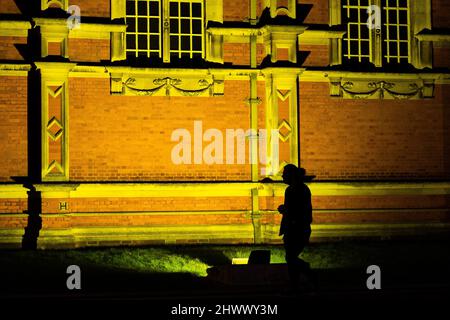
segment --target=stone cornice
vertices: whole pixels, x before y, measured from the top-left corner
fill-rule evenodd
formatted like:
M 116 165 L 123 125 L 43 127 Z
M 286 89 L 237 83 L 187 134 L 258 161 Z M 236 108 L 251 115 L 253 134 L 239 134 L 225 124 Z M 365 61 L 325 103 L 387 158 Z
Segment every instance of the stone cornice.
M 246 28 L 242 27 L 210 27 L 206 29 L 206 32 L 214 35 L 237 36 L 242 36 L 246 37 L 251 36 L 264 36 L 268 34 L 275 33 L 282 33 L 288 36 L 302 34 L 309 27 L 305 26 L 289 26 L 271 25 L 267 25 L 262 27 L 250 27 Z
M 450 40 L 450 34 L 444 33 L 420 33 L 415 35 L 415 38 L 421 41 L 440 42 L 449 42 Z
M 76 63 L 64 62 L 48 62 L 44 61 L 46 62 L 35 62 L 35 64 L 38 70 L 41 70 L 41 73 L 45 74 L 50 73 L 54 74 L 55 73 L 67 73 L 71 70 L 76 66 Z
M 0 36 L 17 36 L 26 37 L 28 34 L 28 30 L 32 28 L 32 24 L 28 21 L 10 20 L 1 20 L 0 23 Z
M 251 189 L 258 189 L 259 196 L 283 196 L 286 185 L 282 183 L 236 182 L 222 182 L 212 183 L 202 182 L 194 183 L 190 182 L 166 183 L 49 183 L 34 184 L 36 191 L 48 193 L 45 197 L 58 197 L 60 192 L 70 192 L 71 198 L 102 197 L 160 197 L 164 196 L 179 197 L 216 196 L 226 197 L 231 196 L 251 196 Z M 373 196 L 394 195 L 450 195 L 450 182 L 356 182 L 312 182 L 306 183 L 314 196 L 340 196 L 369 195 Z M 25 198 L 27 189 L 22 184 L 0 184 L 0 198 L 9 198 L 14 197 Z
M 4 64 L 0 64 L 0 76 L 27 76 L 32 67 L 30 64 L 8 64 L 2 63 Z
M 38 26 L 47 30 L 51 31 L 64 33 L 68 33 L 69 38 L 76 38 L 99 39 L 110 39 L 110 33 L 119 32 L 125 32 L 127 25 L 123 24 L 99 23 L 93 23 L 85 22 L 81 21 L 79 27 L 71 30 L 67 28 L 67 19 L 61 18 L 33 18 L 34 23 Z
M 210 74 L 237 77 L 241 76 L 246 77 L 251 74 L 263 75 L 272 73 L 285 74 L 301 73 L 300 81 L 311 82 L 329 82 L 331 78 L 372 79 L 385 79 L 408 80 L 415 79 L 434 80 L 436 84 L 450 84 L 450 73 L 429 72 L 403 73 L 371 72 L 348 71 L 336 70 L 310 70 L 307 68 L 291 67 L 269 67 L 261 69 L 243 68 L 238 69 L 234 68 L 207 68 L 203 69 L 185 68 L 148 68 L 125 66 L 91 66 L 73 63 L 49 62 L 35 62 L 36 66 L 40 69 L 64 69 L 70 71 L 70 77 L 109 77 L 109 74 L 117 73 L 148 74 L 171 74 L 198 75 L 208 75 Z M 27 64 L 0 64 L 0 73 L 20 72 L 25 73 L 31 69 L 31 65 Z
M 303 33 L 298 37 L 302 40 L 309 39 L 323 38 L 330 39 L 342 39 L 346 32 L 347 31 L 329 30 L 320 30 L 306 29 L 304 33 Z
M 346 31 L 330 30 L 318 30 L 308 29 L 303 33 L 298 36 L 300 44 L 320 44 L 327 45 L 329 44 L 329 40 L 334 39 L 342 39 Z
M 419 73 L 421 72 L 413 73 L 398 73 L 376 72 L 341 71 L 331 70 L 323 70 L 319 71 L 306 69 L 302 74 L 299 81 L 310 82 L 329 82 L 331 78 L 348 78 L 365 80 L 372 79 L 387 80 L 385 79 L 406 80 L 419 79 L 428 80 L 435 80 L 435 84 L 450 84 L 450 73 Z

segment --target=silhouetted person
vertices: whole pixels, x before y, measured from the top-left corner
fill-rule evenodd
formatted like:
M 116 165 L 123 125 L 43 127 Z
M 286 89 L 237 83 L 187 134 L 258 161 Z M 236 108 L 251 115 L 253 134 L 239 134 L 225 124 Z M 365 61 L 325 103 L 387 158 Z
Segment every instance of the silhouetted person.
M 297 168 L 295 165 L 289 164 L 284 167 L 283 176 L 283 182 L 288 184 L 285 193 L 285 199 L 284 204 L 279 206 L 278 210 L 283 216 L 281 222 L 279 235 L 283 236 L 284 245 L 286 254 L 286 260 L 292 289 L 297 289 L 301 270 L 310 274 L 309 264 L 298 257 L 305 247 L 309 242 L 311 231 L 312 216 L 311 193 L 309 189 L 304 182 L 306 171 L 302 168 Z

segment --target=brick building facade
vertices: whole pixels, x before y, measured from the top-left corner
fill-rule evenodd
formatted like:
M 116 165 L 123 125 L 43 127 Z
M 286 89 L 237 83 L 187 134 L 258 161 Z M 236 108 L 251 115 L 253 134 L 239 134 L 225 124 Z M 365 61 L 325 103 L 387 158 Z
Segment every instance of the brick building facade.
M 276 209 L 283 199 L 285 185 L 280 182 L 284 163 L 301 164 L 314 179 L 310 184 L 314 210 L 313 241 L 351 237 L 392 237 L 424 235 L 448 232 L 450 224 L 450 147 L 449 2 L 442 0 L 129 0 L 44 0 L 38 1 L 0 0 L 0 233 L 0 244 L 7 247 L 34 246 L 41 248 L 163 243 L 277 243 L 280 217 Z M 173 137 L 179 129 L 192 134 L 185 163 L 174 163 L 174 149 L 179 141 Z M 237 139 L 225 140 L 226 130 L 245 130 L 245 162 L 239 161 Z M 211 152 L 212 162 L 195 153 L 199 136 L 202 152 L 206 153 L 222 133 L 224 148 Z

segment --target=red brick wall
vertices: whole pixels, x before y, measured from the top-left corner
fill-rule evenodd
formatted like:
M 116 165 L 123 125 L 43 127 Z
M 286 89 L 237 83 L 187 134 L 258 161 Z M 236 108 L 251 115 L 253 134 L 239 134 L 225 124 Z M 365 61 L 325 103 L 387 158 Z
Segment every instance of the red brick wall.
M 312 202 L 313 208 L 317 210 L 324 209 L 403 209 L 415 209 L 445 208 L 449 197 L 444 195 L 422 195 L 419 197 L 415 195 L 404 195 L 360 196 L 317 196 L 313 195 Z
M 305 19 L 304 22 L 306 24 L 328 24 L 329 22 L 329 12 L 328 10 L 329 0 L 298 0 L 298 3 L 302 5 L 312 5 L 312 7 Z
M 443 116 L 444 136 L 444 141 L 443 139 L 444 147 L 444 155 L 443 153 L 445 171 L 447 172 L 447 177 L 450 176 L 450 105 L 448 102 L 448 98 L 447 99 L 445 103 L 444 101 L 443 113 L 442 118 Z M 442 90 L 445 90 L 446 94 L 445 96 L 448 97 L 448 94 L 449 86 L 448 88 L 448 84 L 446 87 L 445 85 L 441 91 L 442 96 L 443 95 Z M 450 209 L 450 199 L 448 199 L 448 206 Z
M 224 43 L 224 62 L 239 66 L 246 66 L 250 65 L 250 43 Z M 265 48 L 263 44 L 257 44 L 257 65 L 261 64 L 261 63 L 265 57 Z
M 0 0 L 0 13 L 3 14 L 19 14 L 21 13 L 14 0 Z
M 26 45 L 27 43 L 27 38 L 25 37 L 20 37 L 7 36 L 3 37 L 0 37 L 0 60 L 24 60 L 24 59 L 17 48 L 16 45 Z
M 300 135 L 301 165 L 320 179 L 382 179 L 405 178 L 430 178 L 449 177 L 448 167 L 444 169 L 444 152 L 450 147 L 444 137 L 445 123 L 443 115 L 449 96 L 449 90 L 440 86 L 436 86 L 436 98 L 427 100 L 386 100 L 381 102 L 377 100 L 353 100 L 329 97 L 329 83 L 304 83 L 300 84 Z
M 48 55 L 53 56 L 60 56 L 61 54 L 61 42 L 49 42 L 47 46 L 48 54 Z
M 361 224 L 368 223 L 416 223 L 425 222 L 429 223 L 433 222 L 440 223 L 450 222 L 449 212 L 441 209 L 448 208 L 449 196 L 441 195 L 421 195 L 423 196 L 399 195 L 367 196 L 315 196 L 313 192 L 312 196 L 313 214 L 313 224 L 334 223 L 350 224 L 355 223 Z M 260 199 L 260 210 L 271 210 L 275 211 L 279 204 L 283 203 L 283 197 L 264 197 Z M 277 215 L 266 214 L 261 221 L 264 224 L 279 224 L 281 215 Z M 339 209 L 357 209 L 354 211 L 339 211 Z M 382 211 L 375 211 L 371 212 L 370 209 L 382 209 Z M 397 211 L 394 209 L 409 209 L 404 211 Z M 327 209 L 331 211 L 320 211 Z
M 312 204 L 314 210 L 333 209 L 399 209 L 406 208 L 427 209 L 432 208 L 436 209 L 441 208 L 446 208 L 447 204 L 450 199 L 450 196 L 440 195 L 423 195 L 419 197 L 415 195 L 390 195 L 358 196 L 351 196 L 347 195 L 343 196 L 317 196 L 312 191 Z M 260 197 L 260 210 L 277 210 L 278 205 L 284 202 L 284 197 Z
M 27 211 L 27 199 L 0 198 L 0 214 L 4 214 L 9 213 L 9 214 L 18 213 L 23 213 L 26 209 Z
M 250 46 L 251 45 L 242 43 L 243 44 L 237 43 L 225 43 L 224 46 L 224 62 L 226 63 L 230 63 L 234 65 L 238 65 L 242 66 L 251 64 L 250 63 Z
M 69 5 L 79 5 L 81 12 L 81 21 L 82 23 L 83 16 L 88 17 L 110 17 L 110 6 L 111 0 L 101 0 L 97 1 L 85 0 L 71 0 Z
M 213 197 L 209 196 L 201 197 L 180 197 L 178 195 L 174 197 L 132 198 L 119 198 L 115 197 L 103 198 L 85 198 L 57 199 L 45 198 L 42 202 L 42 210 L 46 213 L 57 213 L 68 212 L 73 213 L 110 212 L 134 212 L 157 211 L 196 211 L 219 210 L 229 211 L 238 210 L 251 210 L 251 201 L 250 197 Z M 61 201 L 67 202 L 68 210 L 60 210 L 59 205 Z M 0 201 L 0 208 L 2 207 Z
M 227 129 L 249 129 L 249 108 L 245 101 L 249 96 L 249 81 L 227 81 L 225 85 L 225 97 L 200 97 L 196 98 L 180 97 L 149 97 L 111 96 L 109 79 L 86 79 L 72 78 L 69 86 L 70 100 L 70 175 L 72 180 L 152 180 L 156 181 L 173 180 L 249 180 L 249 165 L 173 165 L 171 158 L 171 150 L 177 143 L 171 141 L 171 134 L 175 129 L 184 128 L 190 130 L 193 140 L 193 130 L 194 120 L 203 120 L 203 131 L 211 128 L 217 128 L 223 132 Z
M 445 43 L 434 43 L 433 48 L 433 67 L 436 68 L 450 68 L 450 45 L 449 45 Z
M 250 14 L 249 13 L 249 0 L 226 0 L 224 1 L 223 2 L 223 17 L 224 21 L 243 21 L 249 18 Z
M 449 15 L 450 9 L 450 2 L 447 0 L 432 0 L 432 28 L 448 28 L 450 27 L 450 23 L 448 15 Z
M 121 215 L 111 215 L 105 214 L 92 216 L 74 217 L 70 218 L 70 225 L 73 227 L 86 227 L 127 226 L 131 227 L 142 226 L 156 226 L 160 225 L 179 226 L 193 226 L 191 225 L 199 226 L 218 225 L 241 224 L 251 223 L 251 219 L 244 214 L 206 214 L 184 215 L 136 215 L 130 216 L 125 214 Z
M 266 8 L 266 0 L 257 0 L 257 17 L 261 17 L 262 14 Z
M 110 40 L 88 39 L 69 39 L 69 56 L 71 61 L 84 62 L 98 62 L 102 60 L 110 60 Z
M 70 0 L 68 5 L 78 5 L 81 10 L 81 17 L 110 17 L 110 0 L 101 0 L 97 1 L 85 0 Z M 0 13 L 9 14 L 20 14 L 21 12 L 16 4 L 14 0 L 0 0 Z
M 300 44 L 300 51 L 310 52 L 303 64 L 303 66 L 307 67 L 308 66 L 328 66 L 329 64 L 329 46 L 327 45 L 306 45 Z
M 21 229 L 23 230 L 27 225 L 27 217 L 28 216 L 24 215 L 21 217 L 14 216 L 16 217 L 6 216 L 0 215 L 0 228 L 9 229 Z
M 314 215 L 314 223 L 318 224 L 327 223 L 358 224 L 381 223 L 415 223 L 417 224 L 422 222 L 431 223 L 446 223 L 450 222 L 449 216 L 448 212 L 440 211 L 416 211 L 412 209 L 405 212 L 399 212 L 394 210 L 390 211 L 389 210 L 381 212 L 357 212 L 335 213 L 322 213 Z
M 27 176 L 27 83 L 27 77 L 1 76 L 0 81 L 0 148 L 1 152 L 0 171 L 0 181 L 12 181 L 11 177 L 18 176 Z

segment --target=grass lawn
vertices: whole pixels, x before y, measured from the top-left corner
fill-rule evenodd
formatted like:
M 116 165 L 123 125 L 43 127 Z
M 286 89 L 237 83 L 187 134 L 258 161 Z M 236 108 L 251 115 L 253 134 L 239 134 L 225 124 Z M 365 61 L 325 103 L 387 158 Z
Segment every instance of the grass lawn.
M 0 266 L 4 280 L 0 285 L 2 295 L 32 293 L 36 294 L 66 292 L 65 284 L 67 279 L 66 268 L 70 265 L 81 266 L 83 289 L 88 292 L 115 291 L 120 292 L 128 292 L 144 290 L 182 290 L 195 287 L 200 290 L 209 285 L 201 281 L 207 276 L 207 268 L 231 263 L 232 258 L 247 258 L 252 250 L 261 249 L 271 250 L 271 263 L 284 263 L 284 250 L 282 246 L 209 246 L 203 245 L 199 246 L 122 247 L 116 248 L 91 248 L 87 249 L 35 251 L 7 250 L 0 251 Z M 338 287 L 345 283 L 356 284 L 365 283 L 367 266 L 375 264 L 380 266 L 383 273 L 383 281 L 387 286 L 404 285 L 424 285 L 449 284 L 450 257 L 448 253 L 449 241 L 429 241 L 381 241 L 314 243 L 305 249 L 302 258 L 310 263 L 311 267 L 319 271 L 324 285 L 334 285 Z

